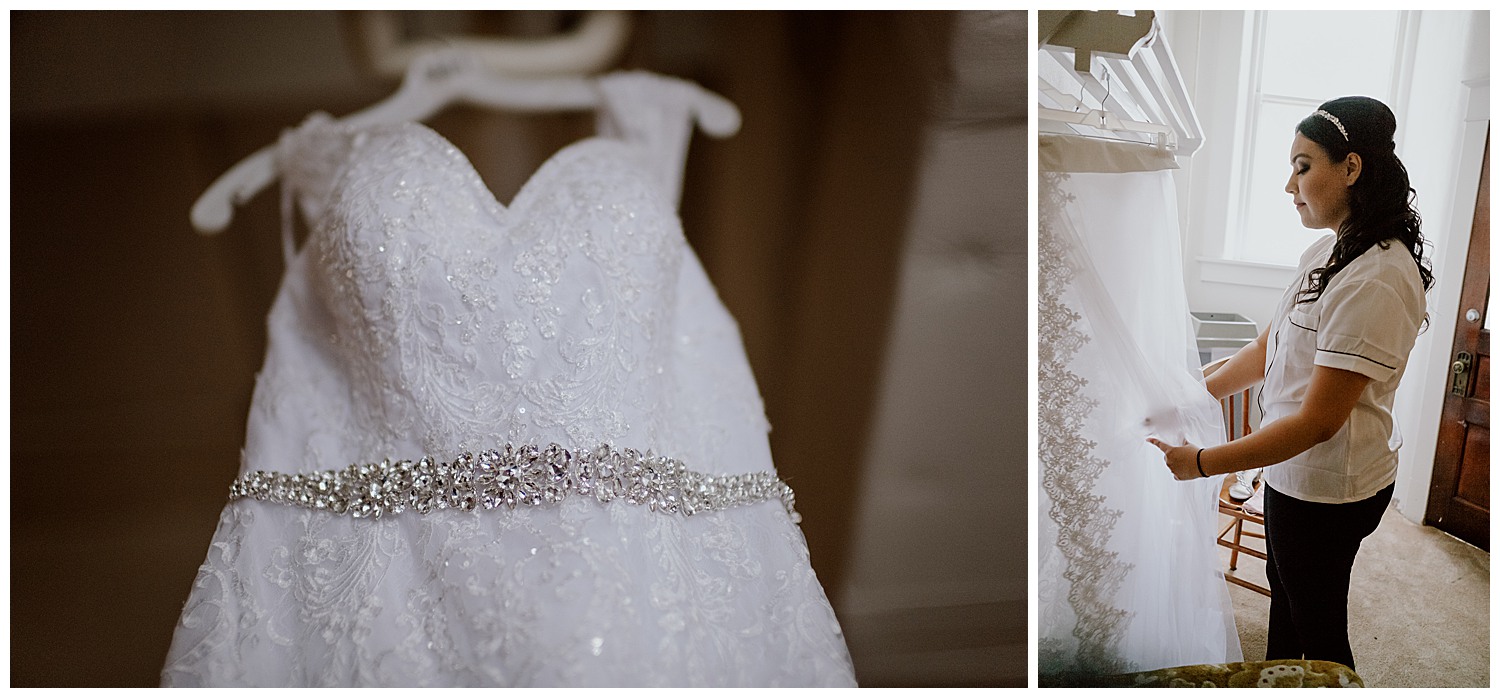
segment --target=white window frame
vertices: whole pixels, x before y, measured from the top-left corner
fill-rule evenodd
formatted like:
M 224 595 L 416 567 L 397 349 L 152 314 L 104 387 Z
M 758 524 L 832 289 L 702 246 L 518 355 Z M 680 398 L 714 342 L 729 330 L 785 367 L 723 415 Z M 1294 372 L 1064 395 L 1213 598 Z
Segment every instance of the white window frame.
M 1284 284 L 1284 274 L 1273 272 L 1279 269 L 1294 270 L 1295 264 L 1278 264 L 1244 258 L 1243 253 L 1247 232 L 1251 187 L 1257 183 L 1251 171 L 1256 144 L 1257 125 L 1263 102 L 1305 106 L 1310 113 L 1321 100 L 1265 93 L 1261 83 L 1265 50 L 1265 38 L 1268 10 L 1249 11 L 1246 40 L 1249 70 L 1240 89 L 1240 103 L 1246 106 L 1246 116 L 1240 121 L 1235 139 L 1241 146 L 1232 152 L 1230 180 L 1233 198 L 1227 206 L 1221 262 L 1228 264 L 1271 270 L 1272 274 L 1239 273 L 1243 283 L 1264 276 L 1265 282 L 1253 284 L 1278 287 Z M 1399 123 L 1404 121 L 1411 89 L 1410 83 L 1415 55 L 1421 11 L 1399 10 L 1396 44 L 1397 56 L 1391 78 L 1392 109 Z M 1398 129 L 1398 150 L 1405 134 Z M 1226 271 L 1221 266 L 1216 272 Z

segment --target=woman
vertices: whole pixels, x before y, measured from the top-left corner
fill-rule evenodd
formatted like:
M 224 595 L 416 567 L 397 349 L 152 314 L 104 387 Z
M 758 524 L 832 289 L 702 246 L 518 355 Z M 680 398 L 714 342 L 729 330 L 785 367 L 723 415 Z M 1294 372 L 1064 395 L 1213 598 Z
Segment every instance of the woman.
M 1394 395 L 1425 314 L 1425 293 L 1434 278 L 1423 260 L 1423 241 L 1407 173 L 1394 151 L 1395 116 L 1382 102 L 1366 97 L 1344 97 L 1327 102 L 1299 123 L 1291 150 L 1292 173 L 1286 187 L 1305 227 L 1335 231 L 1304 252 L 1296 281 L 1286 292 L 1267 330 L 1206 379 L 1207 390 L 1220 399 L 1264 380 L 1260 400 L 1264 416 L 1261 431 L 1211 449 L 1189 444 L 1172 446 L 1152 438 L 1177 480 L 1188 480 L 1272 465 L 1264 473 L 1268 579 L 1272 594 L 1266 659 L 1302 658 L 1335 661 L 1355 667 L 1347 633 L 1347 598 L 1352 565 L 1361 540 L 1375 530 L 1394 490 L 1400 437 L 1391 415 Z

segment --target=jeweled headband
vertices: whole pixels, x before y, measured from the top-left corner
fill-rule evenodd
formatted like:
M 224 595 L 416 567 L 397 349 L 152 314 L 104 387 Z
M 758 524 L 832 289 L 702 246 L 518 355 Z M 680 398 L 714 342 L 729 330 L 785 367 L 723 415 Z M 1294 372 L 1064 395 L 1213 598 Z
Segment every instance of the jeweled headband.
M 1314 112 L 1314 115 L 1320 116 L 1331 122 L 1339 131 L 1344 138 L 1346 142 L 1349 142 L 1349 137 L 1347 132 L 1339 119 L 1325 110 L 1320 109 Z

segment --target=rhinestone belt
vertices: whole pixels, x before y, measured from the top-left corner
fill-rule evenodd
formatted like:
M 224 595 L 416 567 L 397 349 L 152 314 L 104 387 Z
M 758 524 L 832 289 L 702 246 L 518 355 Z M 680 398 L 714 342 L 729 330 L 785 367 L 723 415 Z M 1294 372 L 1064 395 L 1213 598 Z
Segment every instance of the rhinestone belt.
M 538 506 L 572 497 L 590 497 L 602 503 L 618 499 L 667 513 L 686 515 L 779 499 L 794 522 L 800 522 L 791 488 L 770 471 L 716 477 L 687 469 L 680 461 L 628 448 L 621 450 L 606 444 L 573 452 L 554 443 L 544 447 L 506 444 L 502 449 L 460 454 L 450 463 L 429 458 L 349 466 L 343 469 L 304 474 L 257 471 L 236 480 L 231 486 L 230 500 L 245 498 L 348 514 L 356 518 L 375 517 L 411 510 L 421 513 L 450 508 L 469 512 L 478 508 Z

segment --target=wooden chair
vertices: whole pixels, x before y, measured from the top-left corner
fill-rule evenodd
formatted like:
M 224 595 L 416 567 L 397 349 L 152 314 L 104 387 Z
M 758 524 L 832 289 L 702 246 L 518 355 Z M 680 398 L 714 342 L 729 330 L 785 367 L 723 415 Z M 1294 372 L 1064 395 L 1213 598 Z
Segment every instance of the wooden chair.
M 1228 492 L 1234 478 L 1225 478 L 1219 497 L 1218 509 L 1221 514 L 1230 517 L 1230 522 L 1218 533 L 1217 543 L 1231 550 L 1229 566 L 1225 576 L 1226 581 L 1270 597 L 1269 589 L 1238 577 L 1233 574 L 1237 569 L 1240 555 L 1244 554 L 1265 561 L 1264 542 L 1260 549 L 1244 546 L 1244 538 L 1265 539 L 1263 516 L 1245 510 L 1242 502 L 1234 500 Z M 1233 440 L 1251 433 L 1249 403 L 1252 392 L 1248 389 L 1222 400 L 1227 438 Z M 1226 358 L 1204 366 L 1205 377 L 1222 366 Z M 1259 527 L 1259 531 L 1245 529 L 1246 522 Z M 1261 486 L 1257 481 L 1256 488 Z
M 1233 574 L 1237 569 L 1240 553 L 1265 561 L 1266 553 L 1261 550 L 1243 545 L 1243 538 L 1252 538 L 1265 539 L 1263 516 L 1246 511 L 1241 503 L 1235 502 L 1228 493 L 1228 489 L 1233 480 L 1227 477 L 1220 493 L 1218 511 L 1232 519 L 1218 534 L 1218 543 L 1231 550 L 1229 566 L 1225 577 L 1226 581 L 1270 597 L 1269 589 L 1238 577 Z M 1259 532 L 1244 529 L 1247 522 L 1260 527 Z

